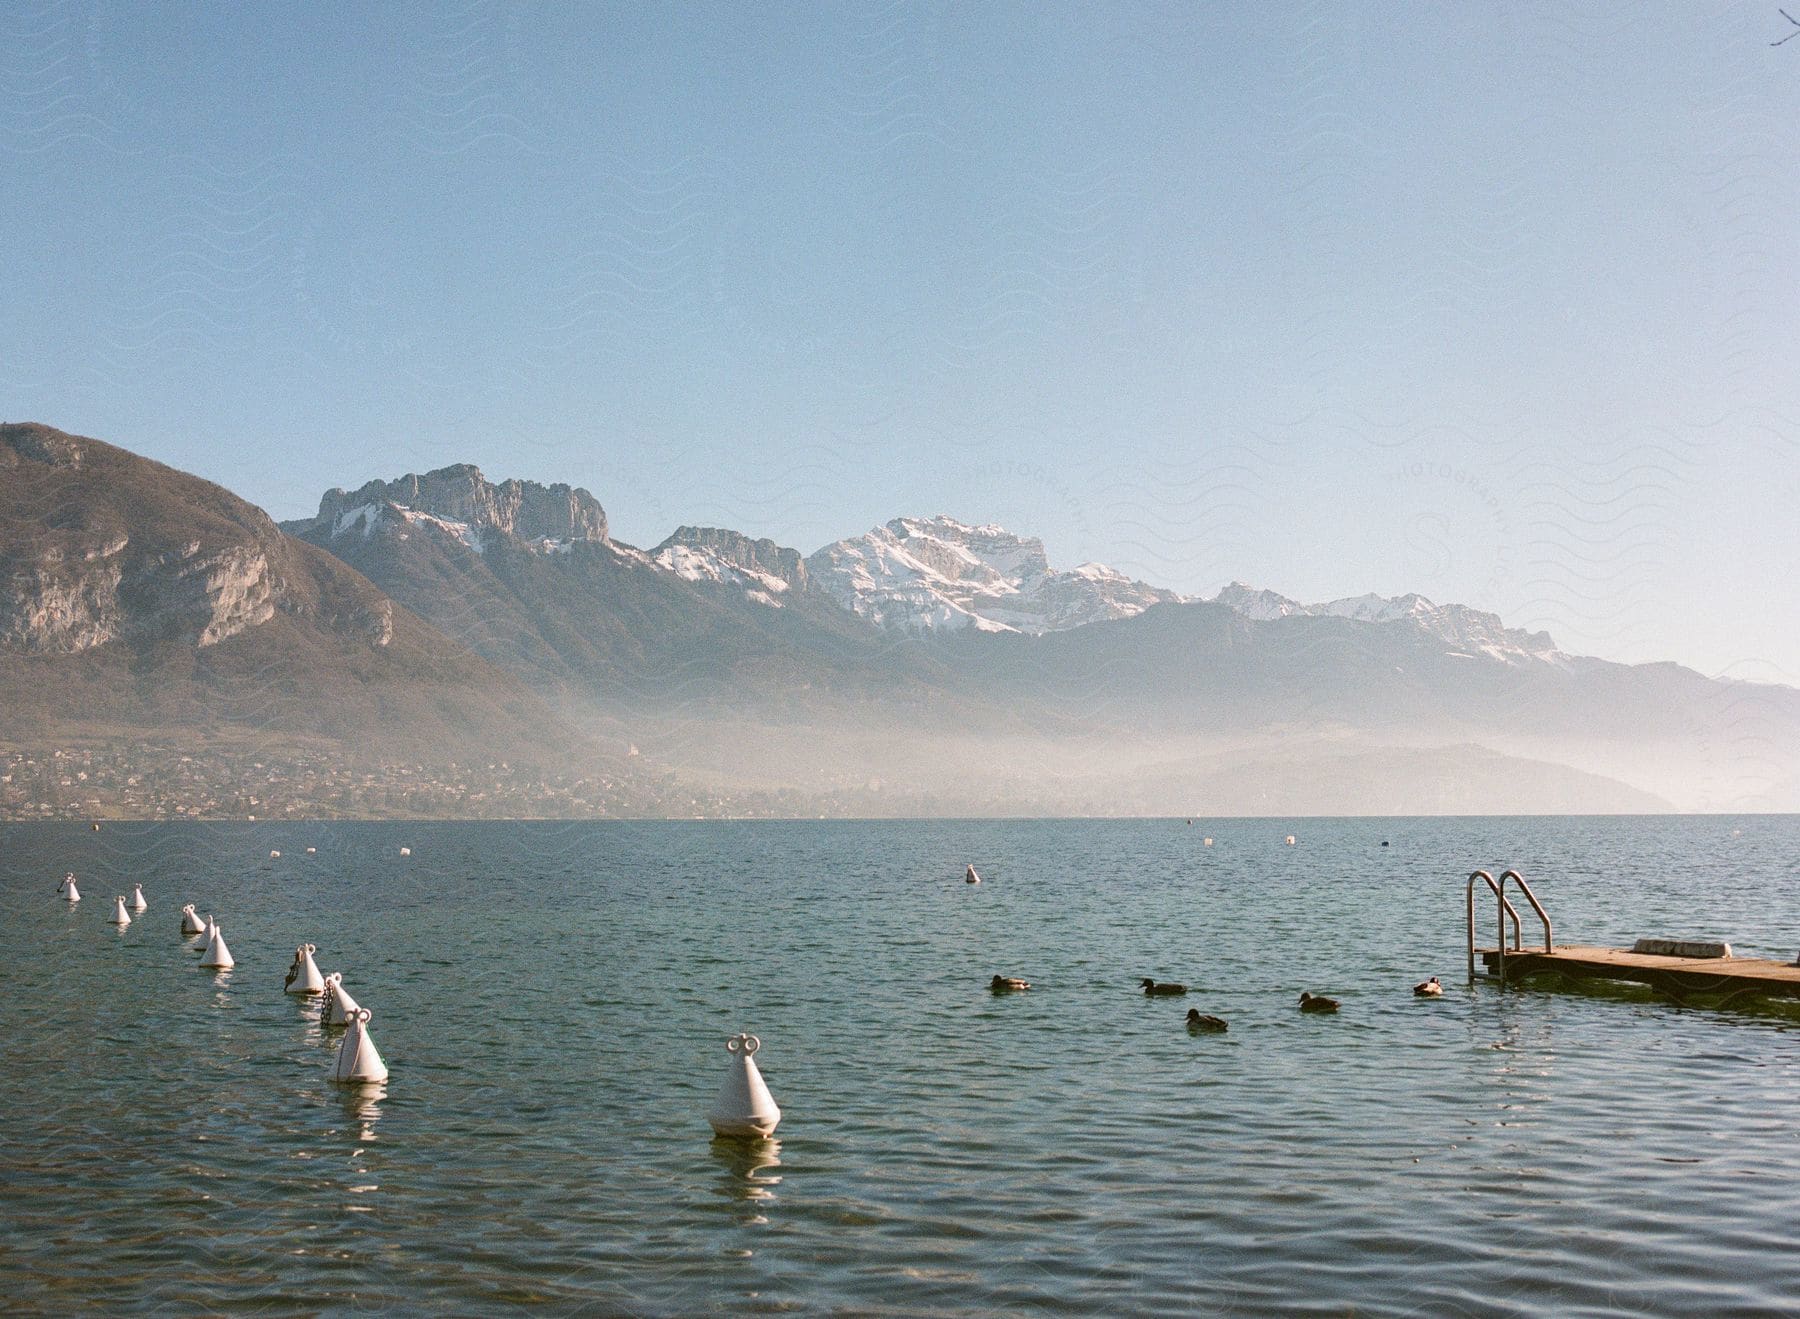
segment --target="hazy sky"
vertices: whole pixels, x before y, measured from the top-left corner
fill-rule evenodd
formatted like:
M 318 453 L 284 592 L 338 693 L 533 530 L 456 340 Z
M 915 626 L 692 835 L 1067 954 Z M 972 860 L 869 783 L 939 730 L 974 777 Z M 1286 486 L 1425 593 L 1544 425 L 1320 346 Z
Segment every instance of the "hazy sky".
M 719 6 L 95 4 L 50 2 L 0 8 L 0 415 L 89 433 L 207 476 L 287 518 L 314 511 L 322 489 L 468 459 L 491 475 L 573 481 L 598 494 L 622 539 L 651 544 L 685 520 L 731 526 L 808 550 L 896 515 L 941 512 L 1042 535 L 1056 564 L 1095 560 L 1205 595 L 1235 577 L 1308 599 L 1410 590 L 1493 609 L 1580 652 L 1800 682 L 1800 42 L 1772 3 L 1565 6 L 1204 4 Z

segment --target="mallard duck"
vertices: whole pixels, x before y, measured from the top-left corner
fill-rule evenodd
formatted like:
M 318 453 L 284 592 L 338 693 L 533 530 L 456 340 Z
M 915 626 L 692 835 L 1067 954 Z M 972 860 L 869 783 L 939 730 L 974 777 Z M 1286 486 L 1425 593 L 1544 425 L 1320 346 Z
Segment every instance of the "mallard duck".
M 1334 1013 L 1338 1011 L 1340 1005 L 1338 1001 L 1332 998 L 1312 995 L 1308 992 L 1303 992 L 1298 1000 L 1301 1012 L 1322 1013 Z
M 1189 1031 L 1223 1032 L 1228 1030 L 1228 1024 L 1224 1019 L 1214 1016 L 1200 1013 L 1198 1009 L 1190 1009 L 1185 1019 Z
M 995 975 L 990 982 L 990 988 L 994 993 L 999 993 L 1030 990 L 1031 985 L 1028 981 L 1018 978 Z
M 1434 976 L 1414 986 L 1413 995 L 1421 997 L 1441 996 L 1442 988 L 1438 978 Z
M 1141 983 L 1146 996 L 1167 996 L 1182 995 L 1188 992 L 1187 986 L 1179 983 L 1159 983 L 1150 978 L 1144 978 Z

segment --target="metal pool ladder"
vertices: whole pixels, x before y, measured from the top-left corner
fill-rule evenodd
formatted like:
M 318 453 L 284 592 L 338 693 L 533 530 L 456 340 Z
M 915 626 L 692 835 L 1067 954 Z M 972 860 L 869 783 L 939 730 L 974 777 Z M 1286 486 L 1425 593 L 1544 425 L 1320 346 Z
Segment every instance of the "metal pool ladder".
M 1497 882 L 1486 870 L 1476 870 L 1469 875 L 1465 891 L 1467 934 L 1467 964 L 1469 981 L 1475 980 L 1476 937 L 1475 932 L 1475 885 L 1478 880 L 1484 882 L 1496 898 L 1497 941 L 1495 972 L 1503 985 L 1506 979 L 1507 925 L 1510 919 L 1513 953 L 1521 952 L 1519 913 L 1504 893 L 1508 880 L 1514 881 L 1541 922 L 1544 934 L 1544 953 L 1553 952 L 1551 919 L 1523 876 L 1515 870 L 1507 869 Z

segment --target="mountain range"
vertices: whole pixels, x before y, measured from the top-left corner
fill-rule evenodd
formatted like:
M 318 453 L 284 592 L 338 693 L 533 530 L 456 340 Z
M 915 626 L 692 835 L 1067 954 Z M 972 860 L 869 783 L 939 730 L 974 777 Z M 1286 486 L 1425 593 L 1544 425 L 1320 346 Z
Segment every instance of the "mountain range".
M 601 501 L 579 487 L 490 480 L 467 464 L 325 492 L 315 517 L 280 524 L 218 487 L 101 443 L 32 424 L 0 427 L 0 692 L 14 711 L 0 737 L 52 739 L 109 728 L 166 736 L 231 729 L 328 740 L 345 753 L 605 766 L 613 796 L 595 809 L 643 809 L 631 776 L 663 776 L 687 804 L 750 803 L 787 813 L 1356 813 L 1789 809 L 1800 804 L 1800 691 L 1714 680 L 1672 664 L 1624 665 L 1561 653 L 1547 634 L 1508 627 L 1492 613 L 1409 595 L 1306 604 L 1234 582 L 1208 600 L 1181 595 L 1093 563 L 1056 570 L 1038 539 L 942 516 L 899 518 L 808 554 L 733 530 L 684 525 L 649 550 L 612 539 Z

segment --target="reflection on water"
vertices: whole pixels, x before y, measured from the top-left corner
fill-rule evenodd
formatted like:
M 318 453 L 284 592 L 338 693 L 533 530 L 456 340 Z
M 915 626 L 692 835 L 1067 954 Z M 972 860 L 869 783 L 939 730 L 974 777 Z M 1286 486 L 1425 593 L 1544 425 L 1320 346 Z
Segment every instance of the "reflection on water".
M 350 1084 L 333 1082 L 331 1087 L 338 1092 L 340 1106 L 348 1119 L 355 1124 L 355 1135 L 359 1143 L 376 1141 L 375 1126 L 382 1116 L 381 1102 L 389 1095 L 387 1082 Z
M 739 1137 L 715 1136 L 711 1143 L 712 1156 L 723 1168 L 722 1187 L 725 1196 L 737 1201 L 770 1202 L 776 1198 L 773 1188 L 781 1184 L 782 1176 L 769 1174 L 766 1170 L 780 1166 L 781 1141 L 771 1137 Z

